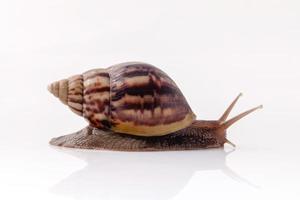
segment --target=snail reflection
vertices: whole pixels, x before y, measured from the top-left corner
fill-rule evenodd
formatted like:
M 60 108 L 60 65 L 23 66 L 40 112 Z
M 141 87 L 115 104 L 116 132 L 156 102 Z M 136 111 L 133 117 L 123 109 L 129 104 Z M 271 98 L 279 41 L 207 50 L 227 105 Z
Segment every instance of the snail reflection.
M 75 172 L 52 187 L 51 192 L 76 199 L 101 199 L 105 198 L 114 199 L 169 199 L 175 196 L 187 185 L 189 181 L 197 171 L 214 170 L 220 170 L 225 174 L 237 181 L 252 184 L 238 175 L 226 165 L 226 157 L 234 151 L 227 152 L 222 149 L 216 149 L 200 151 L 157 152 L 131 153 L 123 152 L 94 151 L 67 149 L 63 149 L 55 148 L 59 151 L 69 154 L 86 162 L 88 164 L 82 169 Z

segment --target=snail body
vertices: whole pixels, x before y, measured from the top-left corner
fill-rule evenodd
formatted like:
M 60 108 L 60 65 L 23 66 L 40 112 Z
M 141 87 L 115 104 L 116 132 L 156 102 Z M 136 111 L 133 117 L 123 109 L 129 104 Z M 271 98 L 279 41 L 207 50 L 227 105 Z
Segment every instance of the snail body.
M 196 117 L 176 83 L 165 73 L 161 70 L 149 64 L 138 62 L 128 62 L 111 66 L 105 69 L 94 69 L 78 75 L 52 83 L 48 86 L 48 90 L 57 97 L 65 104 L 76 114 L 85 118 L 89 123 L 88 127 L 74 134 L 52 139 L 50 143 L 54 145 L 82 148 L 141 151 L 154 150 L 171 150 L 194 149 L 214 147 L 222 147 L 226 142 L 230 143 L 226 138 L 226 129 L 239 119 L 261 107 L 260 106 L 247 111 L 227 121 L 226 120 L 230 112 L 240 95 L 232 103 L 219 120 L 212 121 L 196 120 Z

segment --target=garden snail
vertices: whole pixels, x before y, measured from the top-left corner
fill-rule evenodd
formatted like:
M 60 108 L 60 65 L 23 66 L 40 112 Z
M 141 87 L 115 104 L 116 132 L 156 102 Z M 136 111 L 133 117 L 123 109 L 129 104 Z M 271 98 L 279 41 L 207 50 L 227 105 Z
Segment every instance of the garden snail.
M 228 116 L 241 94 L 235 99 L 224 113 L 219 120 L 208 121 L 206 120 L 196 120 L 196 116 L 191 109 L 182 93 L 173 80 L 165 73 L 161 70 L 149 64 L 138 62 L 128 62 L 111 66 L 105 69 L 94 69 L 86 72 L 80 75 L 76 75 L 53 83 L 48 86 L 48 90 L 57 97 L 72 110 L 76 114 L 83 117 L 89 122 L 89 126 L 75 133 L 57 138 L 53 138 L 49 143 L 53 145 L 78 148 L 119 150 L 130 151 L 175 150 L 200 149 L 200 148 L 221 147 L 226 143 L 232 144 L 226 137 L 226 129 L 240 119 L 263 106 L 259 106 L 249 110 L 227 121 Z

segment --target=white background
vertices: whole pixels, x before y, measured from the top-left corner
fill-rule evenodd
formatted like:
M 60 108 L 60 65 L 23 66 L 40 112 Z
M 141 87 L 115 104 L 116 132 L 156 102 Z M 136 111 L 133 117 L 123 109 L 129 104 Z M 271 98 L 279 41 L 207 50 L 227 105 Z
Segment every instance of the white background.
M 177 199 L 300 199 L 300 135 L 299 131 L 300 109 L 300 4 L 298 0 L 229 0 L 225 1 L 157 0 L 115 0 L 107 1 L 51 0 L 1 1 L 0 7 L 0 199 Z M 45 89 L 48 83 L 97 67 L 105 67 L 125 61 L 144 61 L 160 67 L 172 77 L 182 90 L 199 119 L 217 119 L 237 94 L 242 91 L 244 95 L 235 108 L 231 117 L 253 106 L 264 104 L 264 108 L 239 122 L 228 131 L 228 138 L 238 145 L 234 152 L 230 145 L 224 149 L 199 151 L 132 153 L 101 151 L 84 151 L 55 148 L 48 145 L 50 138 L 76 131 L 84 127 L 86 122 L 71 112 Z

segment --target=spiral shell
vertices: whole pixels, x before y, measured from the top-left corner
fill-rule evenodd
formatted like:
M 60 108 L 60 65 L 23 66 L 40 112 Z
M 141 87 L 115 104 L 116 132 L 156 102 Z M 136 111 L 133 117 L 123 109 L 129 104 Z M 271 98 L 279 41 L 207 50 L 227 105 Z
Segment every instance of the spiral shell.
M 168 134 L 184 128 L 188 126 L 195 120 L 195 116 L 183 95 L 175 83 L 169 76 L 159 69 L 149 64 L 137 62 L 128 62 L 112 66 L 106 69 L 94 69 L 86 72 L 81 75 L 76 75 L 66 79 L 53 83 L 48 87 L 49 91 L 61 100 L 64 104 L 68 105 L 73 112 L 87 119 L 91 126 L 102 129 L 109 129 L 116 132 L 142 136 L 159 136 Z
M 60 99 L 62 103 L 67 104 L 68 98 L 68 82 L 70 82 L 66 79 L 64 79 L 53 83 L 48 86 L 48 91 Z

